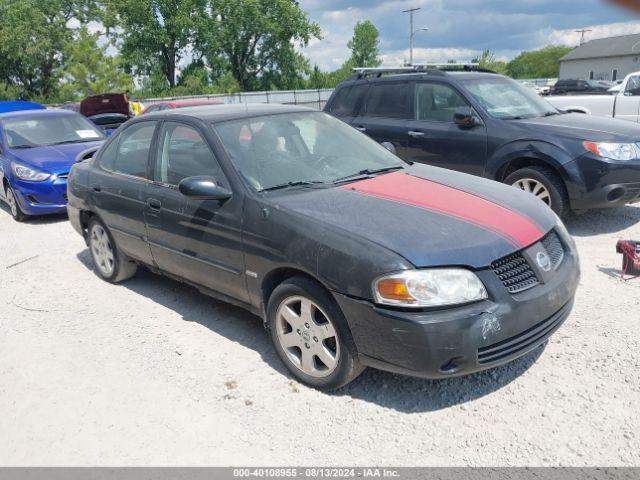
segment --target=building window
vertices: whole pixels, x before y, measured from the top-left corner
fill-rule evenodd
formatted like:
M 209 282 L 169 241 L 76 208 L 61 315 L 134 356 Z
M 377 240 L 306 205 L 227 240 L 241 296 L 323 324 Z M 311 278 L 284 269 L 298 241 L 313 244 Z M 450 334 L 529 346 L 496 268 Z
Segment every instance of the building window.
M 615 82 L 617 81 L 618 75 L 618 69 L 613 69 L 612 74 L 612 81 Z
M 594 73 L 595 72 L 591 71 L 589 73 L 589 80 L 594 80 Z

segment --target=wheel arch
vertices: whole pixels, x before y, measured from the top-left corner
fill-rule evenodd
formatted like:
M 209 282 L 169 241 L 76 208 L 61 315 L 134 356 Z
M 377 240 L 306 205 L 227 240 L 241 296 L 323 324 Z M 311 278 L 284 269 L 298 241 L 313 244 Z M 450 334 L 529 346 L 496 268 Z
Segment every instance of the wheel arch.
M 261 308 L 263 315 L 263 320 L 267 321 L 266 311 L 269 300 L 274 290 L 285 281 L 294 277 L 302 277 L 312 281 L 330 293 L 330 289 L 321 281 L 316 277 L 308 272 L 298 267 L 292 266 L 282 266 L 273 269 L 266 274 L 262 280 L 260 293 L 261 295 L 260 299 L 262 303 Z
M 565 183 L 570 182 L 572 178 L 564 167 L 573 160 L 571 155 L 564 149 L 551 143 L 540 141 L 532 141 L 522 140 L 505 145 L 496 151 L 487 163 L 487 173 L 490 178 L 498 181 L 503 182 L 506 177 L 518 169 L 528 166 L 540 166 L 550 168 L 556 172 Z

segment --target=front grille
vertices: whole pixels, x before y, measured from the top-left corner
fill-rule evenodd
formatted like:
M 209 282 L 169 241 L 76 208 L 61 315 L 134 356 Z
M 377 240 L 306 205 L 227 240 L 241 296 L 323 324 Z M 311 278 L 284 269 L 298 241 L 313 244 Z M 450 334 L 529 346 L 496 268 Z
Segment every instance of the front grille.
M 68 173 L 66 174 L 61 174 L 57 175 L 57 178 L 62 179 L 67 179 L 69 175 Z
M 547 252 L 551 260 L 552 266 L 555 270 L 559 267 L 562 262 L 564 258 L 564 247 L 558 236 L 555 231 L 551 231 L 542 241 L 543 246 Z
M 567 316 L 566 314 L 572 304 L 568 303 L 552 316 L 524 331 L 512 337 L 488 346 L 479 348 L 478 351 L 478 364 L 491 364 L 515 356 L 540 344 L 547 340 L 559 327 Z
M 521 252 L 518 252 L 492 263 L 491 268 L 503 284 L 509 293 L 514 294 L 527 290 L 535 286 L 539 283 L 537 278 L 533 270 Z
M 68 197 L 66 193 L 62 195 L 64 196 L 63 197 L 66 202 L 68 199 Z

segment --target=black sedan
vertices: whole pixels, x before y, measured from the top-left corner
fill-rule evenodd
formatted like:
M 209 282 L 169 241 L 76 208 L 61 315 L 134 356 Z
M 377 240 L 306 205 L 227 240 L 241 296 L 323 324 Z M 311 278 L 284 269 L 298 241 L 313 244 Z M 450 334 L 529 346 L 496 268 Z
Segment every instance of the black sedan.
M 297 107 L 259 105 L 200 107 L 149 114 L 127 122 L 92 159 L 76 164 L 68 178 L 69 218 L 90 249 L 98 276 L 115 283 L 131 277 L 139 265 L 185 282 L 214 297 L 245 307 L 263 318 L 280 358 L 297 379 L 316 388 L 332 389 L 349 383 L 367 366 L 428 378 L 444 378 L 494 367 L 520 357 L 545 342 L 570 314 L 580 274 L 574 242 L 559 219 L 538 199 L 510 186 L 434 167 L 406 163 L 363 134 L 326 114 Z

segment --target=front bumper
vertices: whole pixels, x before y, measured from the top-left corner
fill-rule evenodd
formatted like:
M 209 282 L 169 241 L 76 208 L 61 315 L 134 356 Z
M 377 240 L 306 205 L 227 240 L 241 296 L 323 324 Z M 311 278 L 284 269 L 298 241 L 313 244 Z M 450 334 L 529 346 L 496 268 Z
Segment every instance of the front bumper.
M 19 204 L 23 212 L 28 215 L 35 215 L 60 214 L 66 212 L 67 196 L 67 178 L 55 176 L 53 178 L 43 182 L 32 182 L 15 179 L 12 185 Z
M 614 207 L 632 203 L 640 202 L 640 159 L 629 161 L 612 161 L 600 158 L 588 153 L 578 158 L 566 166 L 567 171 L 572 172 L 577 181 L 567 184 L 572 208 L 578 210 L 582 209 Z
M 337 294 L 335 296 L 345 315 L 363 363 L 372 367 L 397 373 L 426 378 L 444 378 L 468 374 L 498 366 L 520 357 L 533 350 L 546 341 L 561 325 L 571 312 L 574 297 L 580 275 L 577 256 L 574 252 L 567 252 L 563 263 L 548 282 L 511 296 L 491 270 L 477 272 L 490 294 L 490 300 L 447 310 L 414 312 L 393 310 L 376 306 L 368 302 Z

